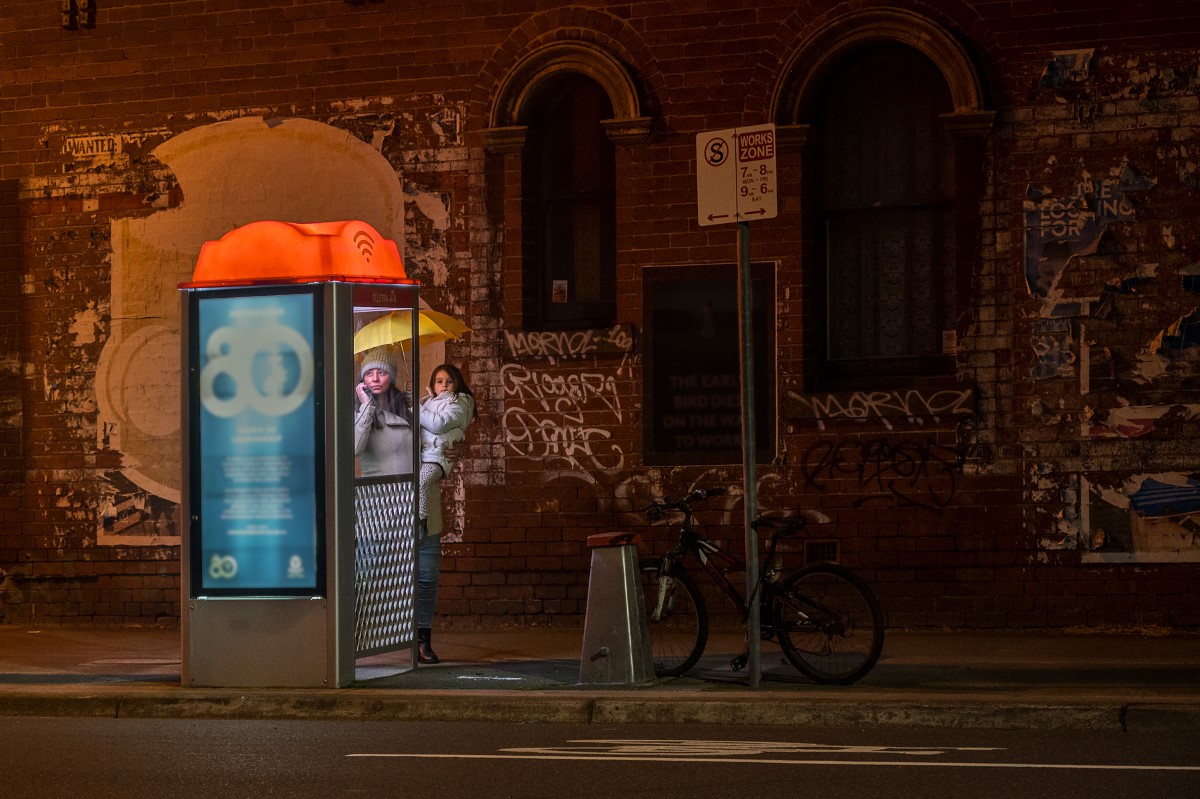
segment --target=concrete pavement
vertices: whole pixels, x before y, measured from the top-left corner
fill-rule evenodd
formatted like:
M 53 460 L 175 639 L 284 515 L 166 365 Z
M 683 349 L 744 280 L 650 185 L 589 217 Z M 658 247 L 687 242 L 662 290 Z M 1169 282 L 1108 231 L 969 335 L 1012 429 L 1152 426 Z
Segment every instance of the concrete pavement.
M 889 630 L 880 664 L 858 684 L 845 687 L 818 686 L 806 681 L 785 662 L 775 644 L 763 642 L 763 686 L 750 690 L 745 672 L 732 672 L 728 662 L 743 646 L 737 630 L 714 635 L 699 666 L 685 678 L 637 685 L 580 685 L 582 630 L 540 627 L 493 630 L 437 629 L 434 642 L 443 663 L 411 669 L 407 652 L 362 659 L 357 664 L 355 685 L 346 689 L 278 689 L 186 688 L 181 685 L 179 630 L 147 627 L 116 628 L 0 625 L 0 715 L 104 716 L 156 718 L 225 718 L 542 721 L 611 723 L 664 722 L 828 726 L 914 725 L 960 727 L 1200 731 L 1200 633 L 1156 630 L 1127 632 L 998 632 Z

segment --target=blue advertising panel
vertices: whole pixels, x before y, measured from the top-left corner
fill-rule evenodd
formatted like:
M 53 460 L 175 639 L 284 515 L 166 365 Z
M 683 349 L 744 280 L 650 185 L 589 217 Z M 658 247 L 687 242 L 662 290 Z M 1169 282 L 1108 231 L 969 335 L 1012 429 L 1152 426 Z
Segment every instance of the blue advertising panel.
M 271 293 L 204 291 L 193 294 L 191 382 L 192 444 L 192 592 L 194 596 L 228 596 L 319 595 L 324 594 L 322 376 L 318 298 L 311 288 L 274 288 Z

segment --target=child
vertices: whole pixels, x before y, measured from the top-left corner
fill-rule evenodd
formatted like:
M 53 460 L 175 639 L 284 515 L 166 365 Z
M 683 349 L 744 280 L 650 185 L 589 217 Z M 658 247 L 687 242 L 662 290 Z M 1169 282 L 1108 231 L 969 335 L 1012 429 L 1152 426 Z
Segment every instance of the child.
M 421 438 L 421 467 L 419 475 L 419 511 L 421 534 L 425 534 L 430 489 L 434 482 L 446 476 L 453 465 L 445 456 L 444 449 L 447 444 L 463 441 L 465 429 L 476 415 L 475 399 L 460 370 L 449 362 L 435 368 L 431 376 L 426 396 L 422 401 L 420 412 Z

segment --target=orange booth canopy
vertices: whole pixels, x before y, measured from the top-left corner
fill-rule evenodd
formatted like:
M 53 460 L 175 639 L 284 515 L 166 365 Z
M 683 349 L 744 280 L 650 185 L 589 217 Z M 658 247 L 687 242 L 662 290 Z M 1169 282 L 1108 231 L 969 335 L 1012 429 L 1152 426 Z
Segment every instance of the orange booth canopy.
M 270 220 L 253 222 L 230 231 L 218 240 L 206 242 L 201 249 L 192 281 L 182 284 L 186 288 L 284 282 L 343 281 L 360 282 L 415 283 L 407 277 L 396 243 L 383 237 L 373 226 L 361 221 L 346 221 L 315 223 L 290 223 Z

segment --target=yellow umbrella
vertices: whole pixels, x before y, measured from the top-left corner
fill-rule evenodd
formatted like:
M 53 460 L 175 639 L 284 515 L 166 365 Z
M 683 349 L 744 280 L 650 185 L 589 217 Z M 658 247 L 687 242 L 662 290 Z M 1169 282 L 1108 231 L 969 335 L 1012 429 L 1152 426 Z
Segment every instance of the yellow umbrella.
M 413 330 L 412 311 L 404 310 L 391 312 L 365 325 L 354 335 L 354 353 L 361 353 L 377 347 L 388 346 L 404 352 L 411 351 L 413 347 Z M 457 338 L 471 330 L 465 324 L 446 314 L 427 309 L 422 309 L 417 312 L 417 346 L 421 347 L 430 344 Z

